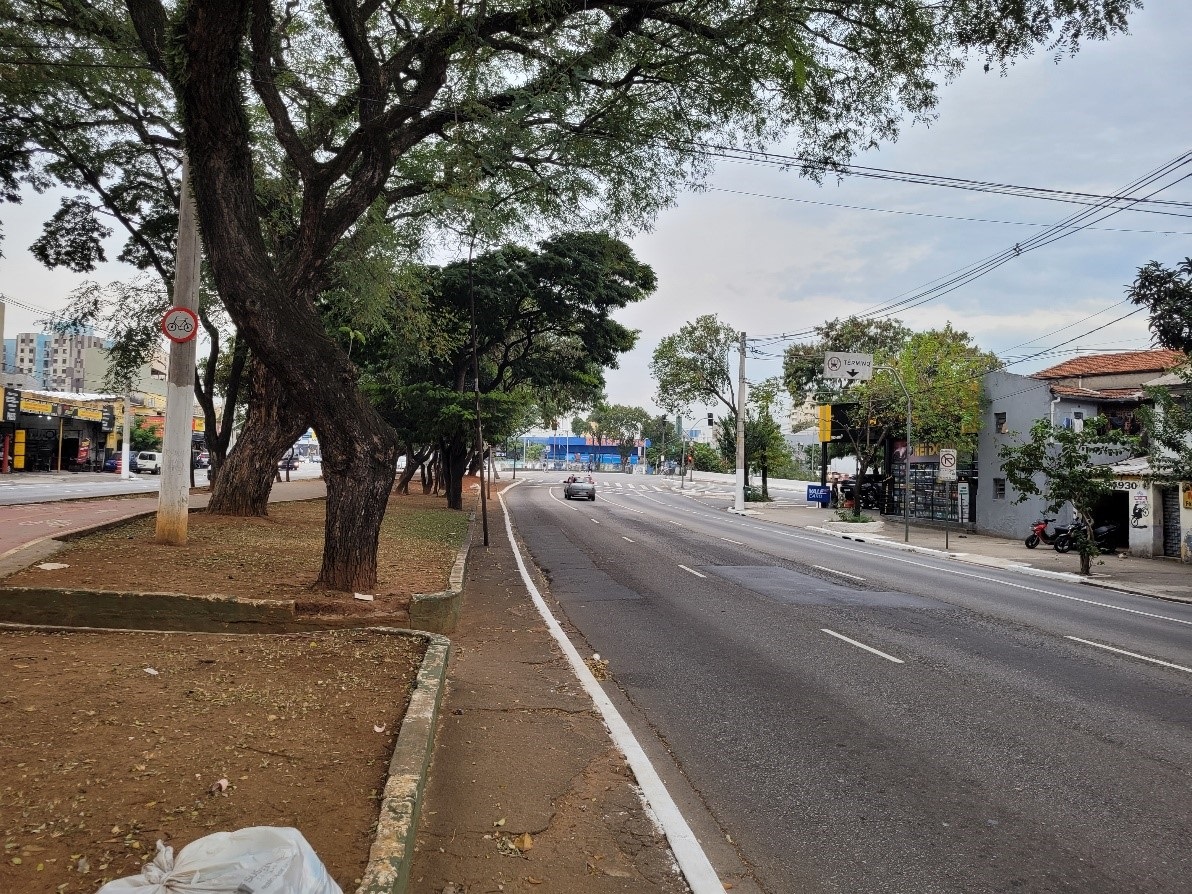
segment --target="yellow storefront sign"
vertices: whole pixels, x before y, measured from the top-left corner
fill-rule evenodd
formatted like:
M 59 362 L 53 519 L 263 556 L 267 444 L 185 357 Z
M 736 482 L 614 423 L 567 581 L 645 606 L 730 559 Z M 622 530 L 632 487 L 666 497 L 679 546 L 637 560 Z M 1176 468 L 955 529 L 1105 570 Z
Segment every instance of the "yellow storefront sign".
M 54 409 L 54 405 L 49 402 L 28 398 L 21 398 L 20 403 L 20 411 L 24 413 L 34 414 L 49 415 L 53 413 Z

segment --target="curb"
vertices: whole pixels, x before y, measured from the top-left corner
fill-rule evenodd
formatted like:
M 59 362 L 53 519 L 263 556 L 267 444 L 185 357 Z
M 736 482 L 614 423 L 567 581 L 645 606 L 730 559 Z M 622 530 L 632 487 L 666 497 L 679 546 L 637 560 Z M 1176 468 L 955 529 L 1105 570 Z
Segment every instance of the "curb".
M 448 634 L 454 632 L 458 624 L 462 607 L 463 581 L 477 516 L 474 512 L 469 514 L 469 524 L 449 577 L 449 584 L 447 590 L 425 594 L 412 594 L 410 602 L 409 611 L 411 628 L 435 634 Z
M 427 640 L 427 648 L 394 749 L 380 805 L 375 837 L 357 894 L 404 894 L 408 887 L 419 821 L 450 654 L 450 641 L 435 633 L 420 632 Z

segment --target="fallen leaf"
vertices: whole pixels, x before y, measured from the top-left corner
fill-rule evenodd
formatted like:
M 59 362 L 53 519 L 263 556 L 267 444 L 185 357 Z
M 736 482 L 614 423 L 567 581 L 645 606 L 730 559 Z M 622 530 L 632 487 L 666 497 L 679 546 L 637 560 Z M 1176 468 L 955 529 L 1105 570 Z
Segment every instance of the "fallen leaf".
M 503 827 L 506 823 L 506 819 L 502 817 L 493 823 L 494 827 Z
M 217 794 L 225 792 L 230 784 L 227 778 L 221 778 L 211 785 L 208 790 L 210 794 Z
M 523 833 L 522 835 L 514 839 L 514 844 L 523 852 L 529 851 L 533 846 L 534 842 L 532 836 L 528 833 Z
M 155 669 L 151 667 L 147 667 L 143 669 L 147 674 L 155 676 L 159 675 L 159 672 Z

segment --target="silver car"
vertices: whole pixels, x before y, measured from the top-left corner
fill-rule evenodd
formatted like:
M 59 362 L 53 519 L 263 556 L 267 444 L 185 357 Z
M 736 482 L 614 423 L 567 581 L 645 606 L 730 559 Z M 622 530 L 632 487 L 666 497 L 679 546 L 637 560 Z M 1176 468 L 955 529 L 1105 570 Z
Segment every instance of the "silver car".
M 595 485 L 591 478 L 586 479 L 582 479 L 577 476 L 571 476 L 564 482 L 564 496 L 566 499 L 579 498 L 584 498 L 592 501 L 596 501 Z

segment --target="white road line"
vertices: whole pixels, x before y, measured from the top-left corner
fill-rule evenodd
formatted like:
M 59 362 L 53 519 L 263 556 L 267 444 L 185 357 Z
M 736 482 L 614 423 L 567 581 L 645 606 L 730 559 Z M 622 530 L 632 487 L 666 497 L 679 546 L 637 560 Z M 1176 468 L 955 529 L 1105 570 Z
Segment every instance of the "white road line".
M 679 867 L 693 894 L 723 894 L 724 887 L 706 854 L 631 729 L 597 681 L 552 613 L 530 576 L 513 533 L 511 518 L 503 493 L 498 492 L 498 498 L 505 513 L 505 530 L 522 579 L 535 605 L 554 638 L 567 657 L 572 669 L 601 714 L 614 742 L 624 755 L 637 781 L 642 797 L 649 806 L 666 836 Z
M 901 664 L 906 663 L 902 660 L 867 645 L 836 632 L 826 628 L 821 628 L 821 631 L 848 643 L 885 659 L 894 663 Z
M 1067 636 L 1065 638 L 1078 642 L 1112 652 L 1124 655 L 1185 672 L 1192 673 L 1192 668 L 1190 668 L 1114 647 L 1108 645 L 1087 640 L 1073 636 Z
M 646 514 L 645 512 L 625 505 L 612 500 L 606 496 L 604 499 L 606 503 L 636 514 Z
M 721 537 L 720 539 L 727 542 L 737 545 L 746 545 L 742 542 L 738 541 L 730 539 L 731 538 Z
M 871 557 L 879 557 L 885 560 L 982 581 L 987 583 L 992 582 L 1014 589 L 1046 595 L 1121 612 L 1184 625 L 1192 626 L 1192 621 L 1110 604 L 1017 583 L 1000 578 L 992 579 L 987 575 L 970 573 L 947 567 L 943 567 L 890 555 L 888 551 L 880 548 L 864 549 L 840 545 L 835 547 L 841 551 L 855 553 Z M 763 530 L 776 535 L 812 543 L 825 545 L 826 539 L 790 533 L 762 526 L 756 526 L 758 530 Z
M 667 521 L 675 525 L 677 525 L 682 526 L 682 522 L 672 519 L 667 519 Z
M 589 519 L 594 523 L 597 524 L 601 524 L 597 519 L 593 518 Z
M 654 486 L 653 490 L 657 492 L 664 492 L 662 488 Z
M 624 540 L 631 543 L 637 542 L 628 537 L 623 535 L 621 535 L 623 540 Z
M 860 581 L 866 580 L 862 577 L 823 566 L 817 565 L 812 565 L 811 567 L 822 571 Z
M 683 564 L 677 565 L 684 570 L 698 577 L 706 579 L 707 575 L 699 572 Z

